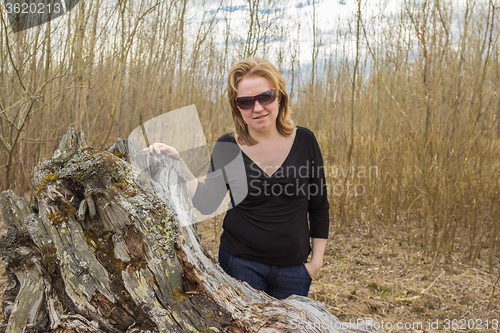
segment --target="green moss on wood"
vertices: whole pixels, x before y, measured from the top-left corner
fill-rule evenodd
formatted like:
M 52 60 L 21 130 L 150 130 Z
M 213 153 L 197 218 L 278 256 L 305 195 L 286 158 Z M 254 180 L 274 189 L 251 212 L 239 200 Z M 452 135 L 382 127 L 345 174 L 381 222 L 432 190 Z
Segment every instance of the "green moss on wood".
M 68 221 L 68 216 L 74 216 L 76 212 L 75 208 L 72 204 L 68 202 L 63 200 L 59 200 L 56 204 L 56 205 L 59 209 L 59 211 L 53 212 L 55 213 L 50 212 L 46 215 L 52 222 L 54 226 L 57 226 Z
M 57 258 L 57 251 L 56 247 L 47 245 L 45 245 L 40 247 L 40 251 L 42 255 L 41 266 L 45 268 L 48 272 L 49 274 L 53 274 L 58 266 L 60 264 L 58 259 Z
M 41 191 L 43 191 L 46 187 L 47 183 L 53 182 L 59 178 L 57 174 L 53 173 L 49 173 L 46 177 L 42 179 L 41 183 L 37 184 L 35 192 L 37 196 L 39 195 Z
M 52 223 L 54 226 L 58 226 L 68 221 L 67 215 L 61 212 L 61 211 L 57 211 L 54 213 L 50 212 L 47 214 L 48 218 L 52 221 Z
M 181 289 L 181 288 L 178 287 L 172 291 L 171 295 L 176 299 L 183 301 L 186 297 L 183 293 Z
M 123 181 L 119 182 L 114 183 L 115 188 L 116 187 L 123 193 L 130 197 L 134 196 L 136 194 L 131 188 L 131 186 L 127 187 L 127 183 Z
M 124 159 L 124 154 L 118 151 L 117 151 L 113 153 L 115 154 L 114 155 L 121 159 Z

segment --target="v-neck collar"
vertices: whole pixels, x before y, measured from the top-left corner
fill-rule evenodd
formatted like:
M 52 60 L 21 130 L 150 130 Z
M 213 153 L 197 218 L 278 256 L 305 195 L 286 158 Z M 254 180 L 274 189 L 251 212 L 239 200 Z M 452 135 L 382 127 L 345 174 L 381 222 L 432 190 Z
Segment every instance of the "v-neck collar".
M 267 178 L 271 178 L 275 175 L 277 171 L 283 167 L 289 158 L 295 146 L 297 141 L 298 129 L 297 127 L 294 128 L 295 134 L 294 140 L 290 149 L 287 155 L 279 167 L 270 175 L 266 172 L 251 158 L 243 151 L 239 145 L 238 146 L 240 149 L 243 155 L 245 156 L 261 170 L 263 174 L 267 176 Z

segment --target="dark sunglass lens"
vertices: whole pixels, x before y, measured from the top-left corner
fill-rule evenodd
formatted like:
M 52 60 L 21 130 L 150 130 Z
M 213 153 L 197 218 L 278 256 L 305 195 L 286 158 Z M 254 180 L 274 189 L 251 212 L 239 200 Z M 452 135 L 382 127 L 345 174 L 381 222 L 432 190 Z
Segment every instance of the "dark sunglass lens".
M 253 97 L 239 97 L 237 99 L 236 98 L 238 106 L 242 109 L 249 109 L 254 107 L 254 101 Z
M 259 103 L 262 105 L 266 105 L 271 103 L 274 102 L 275 98 L 276 98 L 276 94 L 274 90 L 269 90 L 259 95 Z

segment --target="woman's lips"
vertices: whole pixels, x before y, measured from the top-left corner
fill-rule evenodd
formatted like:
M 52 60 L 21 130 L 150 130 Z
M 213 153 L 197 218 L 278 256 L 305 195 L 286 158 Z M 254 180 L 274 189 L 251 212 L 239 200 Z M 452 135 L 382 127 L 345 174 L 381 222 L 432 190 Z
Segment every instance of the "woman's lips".
M 253 118 L 256 120 L 259 120 L 265 118 L 267 115 L 268 114 L 257 117 Z

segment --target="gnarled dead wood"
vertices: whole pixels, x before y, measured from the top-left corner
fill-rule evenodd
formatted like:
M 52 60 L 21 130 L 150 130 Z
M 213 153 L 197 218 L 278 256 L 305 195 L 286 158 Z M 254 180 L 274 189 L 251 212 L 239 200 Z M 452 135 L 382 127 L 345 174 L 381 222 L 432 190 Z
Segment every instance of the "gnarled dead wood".
M 0 239 L 0 252 L 6 263 L 9 286 L 3 297 L 4 329 L 7 333 L 30 332 L 323 332 L 376 332 L 369 327 L 372 321 L 366 320 L 361 325 L 341 323 L 320 304 L 308 298 L 295 296 L 279 301 L 225 274 L 211 254 L 203 249 L 198 242 L 195 231 L 196 221 L 183 173 L 178 162 L 167 156 L 155 156 L 139 150 L 133 143 L 118 139 L 111 148 L 104 151 L 87 146 L 81 133 L 69 128 L 53 158 L 37 165 L 32 181 L 35 190 L 35 203 L 31 208 L 25 199 L 16 197 L 10 190 L 0 194 L 0 205 L 7 230 L 6 235 Z M 127 162 L 132 156 L 137 166 L 133 167 Z

